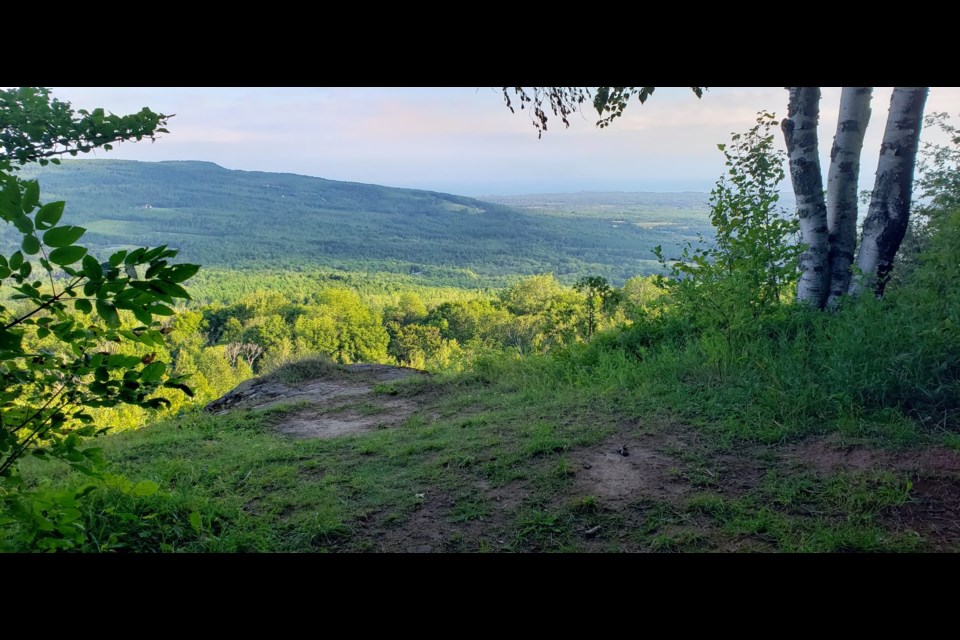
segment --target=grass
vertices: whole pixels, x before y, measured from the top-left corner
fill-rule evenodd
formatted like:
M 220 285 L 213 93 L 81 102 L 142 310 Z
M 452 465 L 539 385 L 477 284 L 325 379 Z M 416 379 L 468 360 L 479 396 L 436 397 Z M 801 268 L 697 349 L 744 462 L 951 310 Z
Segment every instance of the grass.
M 100 439 L 112 473 L 156 483 L 158 492 L 139 496 L 106 484 L 92 493 L 84 515 L 88 550 L 227 552 L 411 550 L 425 534 L 433 550 L 541 552 L 602 551 L 693 552 L 737 550 L 803 552 L 957 549 L 957 540 L 935 541 L 899 517 L 924 498 L 916 495 L 917 470 L 906 466 L 883 468 L 796 465 L 798 446 L 820 438 L 836 450 L 881 448 L 889 461 L 934 445 L 947 452 L 960 448 L 949 420 L 929 424 L 919 417 L 923 369 L 892 386 L 864 366 L 863 358 L 881 358 L 882 345 L 868 352 L 835 339 L 828 352 L 822 345 L 836 323 L 856 324 L 840 313 L 834 317 L 789 318 L 769 329 L 784 339 L 743 339 L 725 351 L 689 330 L 648 341 L 643 328 L 601 336 L 591 344 L 518 360 L 480 358 L 471 371 L 374 384 L 371 378 L 317 358 L 288 364 L 269 375 L 295 386 L 316 378 L 370 382 L 375 396 L 331 409 L 375 416 L 388 410 L 377 399 L 397 397 L 418 406 L 401 426 L 325 440 L 296 440 L 279 435 L 275 428 L 307 405 L 298 402 L 213 416 L 200 412 Z M 616 494 L 616 485 L 586 484 L 585 452 L 610 452 L 628 438 L 634 456 L 621 464 L 642 464 L 644 452 L 669 462 L 661 476 Z M 55 463 L 25 461 L 23 475 L 35 489 L 55 491 L 87 481 Z M 24 547 L 9 527 L 0 539 L 10 550 Z

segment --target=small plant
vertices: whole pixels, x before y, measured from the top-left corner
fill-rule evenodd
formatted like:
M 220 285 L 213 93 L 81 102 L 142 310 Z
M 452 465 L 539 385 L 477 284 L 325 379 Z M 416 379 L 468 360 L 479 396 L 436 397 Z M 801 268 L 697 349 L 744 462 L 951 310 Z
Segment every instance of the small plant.
M 796 242 L 797 223 L 787 217 L 778 206 L 779 199 L 778 186 L 784 179 L 783 152 L 774 149 L 776 119 L 773 113 L 761 112 L 754 127 L 744 134 L 734 134 L 730 145 L 718 144 L 726 159 L 727 175 L 721 178 L 711 193 L 711 222 L 716 232 L 716 242 L 709 246 L 701 237 L 699 247 L 688 244 L 683 247 L 679 259 L 667 259 L 659 245 L 654 252 L 671 277 L 659 279 L 659 285 L 670 293 L 669 301 L 683 317 L 693 324 L 721 329 L 727 337 L 753 326 L 757 320 L 771 315 L 794 287 L 798 271 L 797 259 L 802 249 Z
M 599 508 L 598 499 L 592 495 L 588 495 L 583 497 L 578 501 L 574 505 L 575 510 L 585 513 L 595 513 Z

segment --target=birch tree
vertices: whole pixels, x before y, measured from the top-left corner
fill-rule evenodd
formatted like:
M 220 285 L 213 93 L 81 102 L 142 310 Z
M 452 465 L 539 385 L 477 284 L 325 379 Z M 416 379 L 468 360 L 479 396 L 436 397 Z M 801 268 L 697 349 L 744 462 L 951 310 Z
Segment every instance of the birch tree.
M 849 87 L 842 90 L 840 112 L 832 150 L 827 193 L 824 201 L 816 129 L 819 113 L 820 88 L 816 87 L 789 87 L 788 117 L 782 123 L 791 169 L 791 178 L 797 201 L 802 241 L 809 247 L 800 260 L 801 277 L 797 292 L 797 300 L 818 307 L 835 306 L 844 294 L 859 295 L 865 286 L 872 288 L 877 296 L 882 295 L 908 224 L 914 172 L 925 103 L 928 92 L 927 87 L 897 88 L 893 90 L 874 186 L 856 261 L 859 278 L 852 278 L 850 268 L 856 245 L 856 195 L 863 138 L 870 116 L 869 104 L 873 89 L 865 87 Z
M 857 238 L 857 188 L 864 135 L 870 119 L 871 87 L 849 87 L 843 89 L 825 193 L 819 159 L 818 124 L 821 93 L 819 87 L 788 87 L 788 114 L 781 124 L 787 148 L 792 186 L 796 196 L 801 239 L 806 248 L 799 260 L 800 276 L 796 294 L 799 301 L 819 308 L 836 306 L 844 295 L 859 295 L 866 286 L 882 296 L 909 221 L 913 179 L 928 87 L 895 88 L 892 95 L 875 182 L 855 264 L 856 278 L 852 277 Z M 530 108 L 534 125 L 541 136 L 547 129 L 548 109 L 568 127 L 568 118 L 581 104 L 592 104 L 600 116 L 597 125 L 604 128 L 621 115 L 634 95 L 643 103 L 654 93 L 655 87 L 599 87 L 595 89 L 563 87 L 503 87 L 504 102 L 513 111 L 511 93 L 519 99 L 520 109 Z M 704 87 L 691 87 L 696 96 L 701 98 Z
M 870 105 L 872 87 L 846 87 L 842 89 L 838 120 L 827 181 L 827 218 L 829 250 L 830 284 L 827 307 L 835 307 L 841 297 L 846 294 L 851 280 L 850 267 L 853 261 L 857 240 L 856 236 L 858 212 L 858 183 L 860 168 L 860 159 L 865 132 L 871 115 Z
M 863 284 L 873 288 L 877 296 L 881 296 L 888 281 L 894 258 L 904 237 L 908 225 L 914 175 L 925 103 L 928 93 L 928 87 L 894 88 L 882 144 L 875 184 L 863 230 L 856 266 L 865 276 Z M 858 294 L 862 283 L 854 281 L 849 289 L 851 293 Z
M 828 256 L 829 252 L 827 214 L 823 192 L 817 133 L 821 92 L 819 87 L 796 87 L 790 89 L 788 116 L 781 124 L 786 142 L 790 172 L 797 204 L 797 213 L 802 238 L 807 247 L 800 257 L 799 264 L 801 273 L 797 288 L 797 300 L 813 302 L 819 306 L 826 300 L 830 276 Z

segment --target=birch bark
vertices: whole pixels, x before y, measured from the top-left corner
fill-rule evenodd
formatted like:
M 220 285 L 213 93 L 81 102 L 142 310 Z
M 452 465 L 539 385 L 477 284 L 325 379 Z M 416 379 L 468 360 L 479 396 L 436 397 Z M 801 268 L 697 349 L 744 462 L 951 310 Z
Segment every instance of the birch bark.
M 828 256 L 830 275 L 827 307 L 835 307 L 848 290 L 851 277 L 850 267 L 853 261 L 857 243 L 858 187 L 860 160 L 865 132 L 871 115 L 870 102 L 872 95 L 872 87 L 844 87 L 842 91 L 837 128 L 831 153 L 831 161 L 828 173 L 826 205 L 829 249 Z
M 797 291 L 798 301 L 822 308 L 826 302 L 829 285 L 828 227 L 818 149 L 817 125 L 819 116 L 819 105 L 821 93 L 819 87 L 789 87 L 788 117 L 782 121 L 781 125 L 785 138 L 792 182 L 797 203 L 797 210 L 802 242 L 809 247 L 800 257 L 800 275 Z
M 894 257 L 906 233 L 912 194 L 912 186 L 922 124 L 923 111 L 929 87 L 896 87 L 893 92 L 881 149 L 876 178 L 867 216 L 864 222 L 860 247 L 855 264 L 863 275 L 862 279 L 853 278 L 848 290 L 851 295 L 859 295 L 864 287 L 870 287 L 878 297 L 882 296 L 892 268 Z

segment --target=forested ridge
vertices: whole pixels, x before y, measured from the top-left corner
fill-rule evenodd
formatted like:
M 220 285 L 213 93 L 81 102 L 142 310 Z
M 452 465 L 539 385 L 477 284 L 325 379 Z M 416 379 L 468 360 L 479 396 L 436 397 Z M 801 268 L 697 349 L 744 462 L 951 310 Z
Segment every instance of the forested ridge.
M 473 286 L 493 283 L 502 277 L 550 272 L 566 280 L 595 273 L 619 284 L 636 275 L 653 273 L 658 268 L 651 251 L 657 244 L 673 244 L 709 232 L 707 194 L 675 194 L 668 206 L 659 194 L 611 194 L 621 202 L 599 215 L 572 204 L 549 210 L 517 208 L 449 194 L 328 180 L 299 175 L 229 170 L 207 162 L 143 162 L 104 160 L 72 160 L 55 167 L 25 167 L 23 177 L 39 177 L 50 196 L 67 201 L 72 220 L 88 229 L 83 241 L 92 248 L 114 249 L 131 246 L 168 244 L 179 248 L 181 258 L 213 267 L 295 269 L 323 267 L 349 271 L 368 271 L 418 275 L 425 283 Z M 603 194 L 592 194 L 590 200 L 604 202 Z M 7 243 L 16 240 L 4 232 Z

